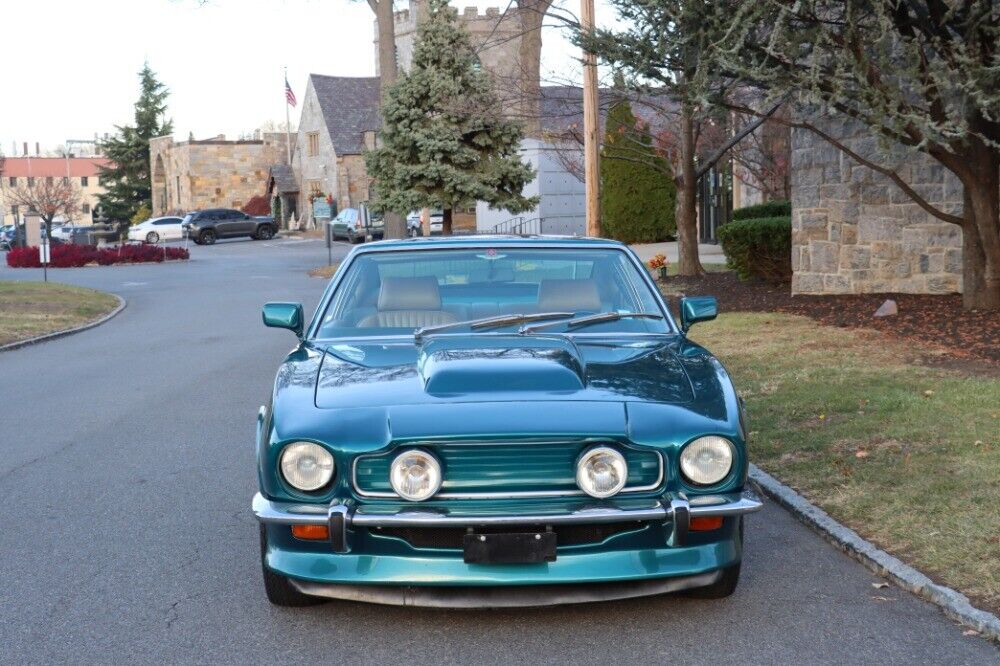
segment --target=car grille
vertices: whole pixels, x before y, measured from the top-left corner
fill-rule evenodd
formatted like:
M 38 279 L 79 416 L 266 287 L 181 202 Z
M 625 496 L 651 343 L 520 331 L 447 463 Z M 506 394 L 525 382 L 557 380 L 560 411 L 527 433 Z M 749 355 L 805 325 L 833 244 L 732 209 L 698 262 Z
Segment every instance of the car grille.
M 418 445 L 434 454 L 442 463 L 444 480 L 438 498 L 454 497 L 541 496 L 553 494 L 581 494 L 575 482 L 576 461 L 584 450 L 595 443 L 573 442 L 463 443 L 450 442 Z M 354 466 L 354 484 L 359 493 L 366 496 L 395 497 L 389 482 L 389 467 L 401 448 L 384 453 L 357 457 Z M 653 489 L 662 482 L 662 459 L 657 451 L 612 444 L 625 456 L 628 468 L 628 479 L 624 493 Z
M 397 528 L 384 527 L 371 530 L 372 534 L 402 539 L 415 548 L 440 549 L 462 549 L 464 536 L 467 532 L 466 528 Z M 647 523 L 637 522 L 611 523 L 555 526 L 551 529 L 556 533 L 557 545 L 561 547 L 594 544 L 599 543 L 614 535 L 637 530 L 645 527 Z M 512 526 L 495 528 L 483 527 L 472 530 L 476 534 L 535 532 L 546 529 L 537 525 Z

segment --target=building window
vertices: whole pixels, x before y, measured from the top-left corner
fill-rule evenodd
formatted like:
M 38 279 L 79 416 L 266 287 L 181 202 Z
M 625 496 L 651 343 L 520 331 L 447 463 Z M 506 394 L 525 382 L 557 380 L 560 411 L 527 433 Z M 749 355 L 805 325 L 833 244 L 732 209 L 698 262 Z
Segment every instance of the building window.
M 35 181 L 34 177 L 29 176 L 28 178 L 27 176 L 27 186 L 29 187 L 33 187 L 35 183 Z
M 83 176 L 80 180 L 81 180 L 81 187 L 88 187 L 88 178 L 87 176 Z
M 314 196 L 321 192 L 321 182 L 318 180 L 311 180 L 307 182 L 309 187 L 310 196 Z
M 175 202 L 179 207 L 180 201 L 180 177 L 175 175 Z
M 47 186 L 50 186 L 54 184 L 54 178 L 50 176 L 51 177 L 46 177 L 45 182 Z
M 308 156 L 317 156 L 319 153 L 319 132 L 311 132 L 307 134 L 308 144 Z
M 17 187 L 17 177 L 9 177 L 9 186 L 12 187 Z
M 81 211 L 85 214 L 89 214 L 91 211 L 89 203 L 83 203 L 81 207 Z
M 64 185 L 68 185 L 70 184 L 70 180 L 69 177 L 63 177 L 62 180 L 62 184 Z

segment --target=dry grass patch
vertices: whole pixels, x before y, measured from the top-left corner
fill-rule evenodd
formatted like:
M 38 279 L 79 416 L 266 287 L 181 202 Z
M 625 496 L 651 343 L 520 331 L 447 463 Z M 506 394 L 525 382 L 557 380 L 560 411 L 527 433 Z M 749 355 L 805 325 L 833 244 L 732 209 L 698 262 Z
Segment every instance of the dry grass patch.
M 101 317 L 114 309 L 119 302 L 110 294 L 94 290 L 66 285 L 51 283 L 0 281 L 0 345 L 75 327 Z
M 693 337 L 713 351 L 727 367 L 748 405 L 751 454 L 755 462 L 799 491 L 853 529 L 946 584 L 962 590 L 995 612 L 1000 609 L 1000 444 L 1000 378 L 912 365 L 913 345 L 874 331 L 826 327 L 804 317 L 778 314 L 732 313 L 692 329 Z
M 340 264 L 339 262 L 331 265 L 314 268 L 309 270 L 308 273 L 309 277 L 328 279 L 332 278 Z

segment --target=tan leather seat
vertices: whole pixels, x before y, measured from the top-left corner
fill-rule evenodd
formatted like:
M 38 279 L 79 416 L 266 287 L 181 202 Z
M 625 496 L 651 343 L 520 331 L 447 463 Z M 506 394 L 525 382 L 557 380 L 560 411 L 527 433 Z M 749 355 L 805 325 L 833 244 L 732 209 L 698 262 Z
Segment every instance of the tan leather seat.
M 602 305 L 597 285 L 593 279 L 544 279 L 539 282 L 538 295 L 538 312 L 596 312 L 601 311 Z
M 414 278 L 383 278 L 379 294 L 377 312 L 364 318 L 358 323 L 358 327 L 401 328 L 416 328 L 454 322 L 458 319 L 450 313 L 442 310 L 439 288 L 436 278 L 432 276 Z

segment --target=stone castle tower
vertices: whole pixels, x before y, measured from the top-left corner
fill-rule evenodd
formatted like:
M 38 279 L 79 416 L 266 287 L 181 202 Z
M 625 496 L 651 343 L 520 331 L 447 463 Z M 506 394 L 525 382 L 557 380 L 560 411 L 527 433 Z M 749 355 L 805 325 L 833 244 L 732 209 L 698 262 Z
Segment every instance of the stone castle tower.
M 475 7 L 467 7 L 457 15 L 468 33 L 482 65 L 494 78 L 499 93 L 505 102 L 516 106 L 521 97 L 525 75 L 520 61 L 521 21 L 519 10 L 513 6 L 503 15 L 497 7 L 487 8 L 483 14 Z M 417 33 L 418 22 L 427 12 L 426 0 L 410 0 L 409 8 L 395 12 L 395 34 L 398 63 L 400 70 L 408 70 L 411 64 Z M 378 72 L 378 34 L 377 23 L 373 23 L 374 33 L 374 54 L 377 76 Z M 534 77 L 539 78 L 536 70 Z

